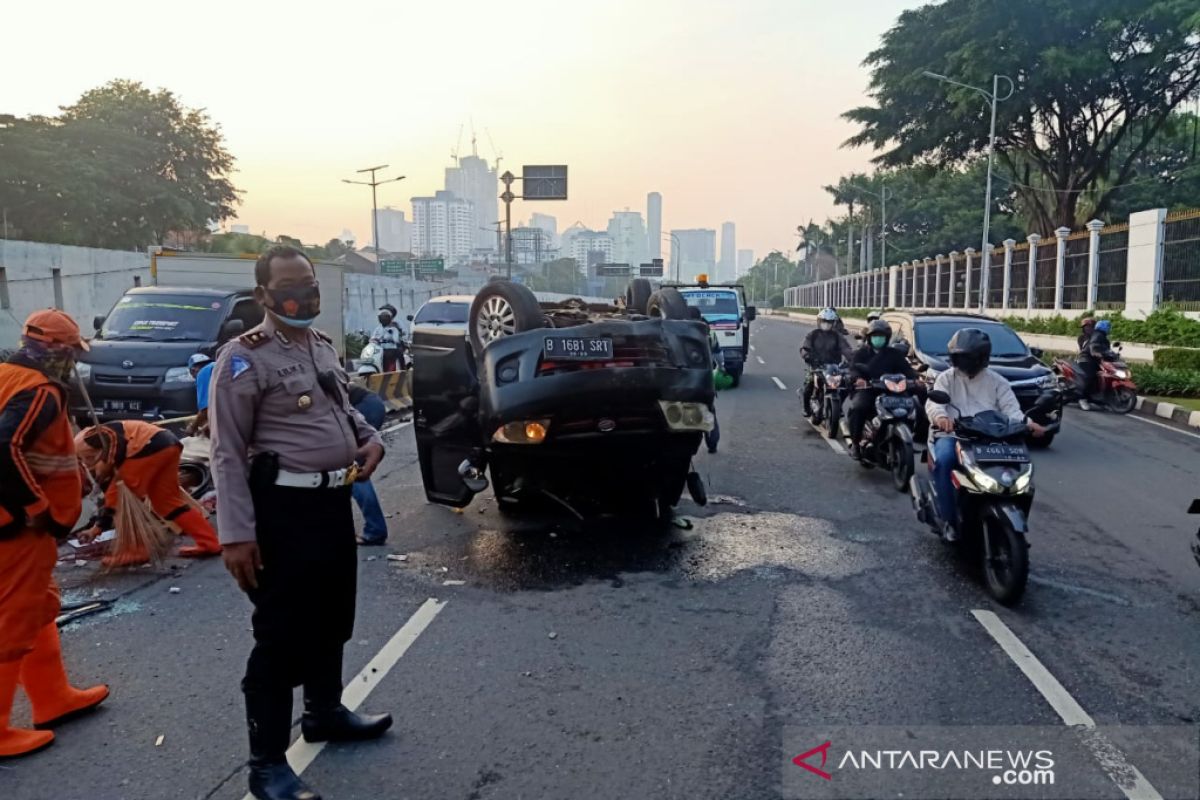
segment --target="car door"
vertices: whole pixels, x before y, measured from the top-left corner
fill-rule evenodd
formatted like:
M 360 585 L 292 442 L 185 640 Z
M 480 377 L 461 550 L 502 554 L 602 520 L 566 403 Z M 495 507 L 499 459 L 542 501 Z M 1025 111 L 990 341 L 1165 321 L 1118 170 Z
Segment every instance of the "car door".
M 461 508 L 470 502 L 475 493 L 466 487 L 457 470 L 463 461 L 477 453 L 482 446 L 478 425 L 478 385 L 475 373 L 475 361 L 469 342 L 461 330 L 445 330 L 429 329 L 413 342 L 413 372 L 412 389 L 414 429 L 425 493 L 431 502 Z

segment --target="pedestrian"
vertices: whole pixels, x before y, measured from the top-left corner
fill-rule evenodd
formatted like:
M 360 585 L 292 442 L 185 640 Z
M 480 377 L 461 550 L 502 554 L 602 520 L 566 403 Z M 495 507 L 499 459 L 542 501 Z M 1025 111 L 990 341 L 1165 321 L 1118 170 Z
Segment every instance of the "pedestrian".
M 364 546 L 378 546 L 386 543 L 388 532 L 386 520 L 375 489 L 372 482 L 368 480 L 354 482 L 352 486 L 352 496 L 359 507 L 364 519 L 363 533 L 357 538 L 358 544 Z M 383 428 L 387 407 L 379 395 L 356 383 L 349 386 L 349 395 L 351 403 L 363 416 L 370 425 L 377 430 Z
M 205 353 L 196 353 L 189 358 L 188 365 L 189 371 L 195 381 L 197 404 L 197 413 L 187 431 L 188 436 L 207 435 L 208 429 L 208 399 L 212 373 L 215 362 Z
M 341 704 L 343 646 L 353 633 L 357 560 L 350 488 L 355 479 L 368 480 L 384 455 L 380 436 L 349 403 L 346 377 L 330 338 L 310 328 L 320 309 L 320 292 L 312 262 L 299 250 L 279 245 L 260 256 L 255 265 L 255 299 L 267 310 L 263 323 L 227 344 L 217 358 L 210 399 L 214 480 L 219 494 L 218 525 L 226 566 L 255 607 L 252 622 L 255 640 L 243 681 L 250 746 L 249 792 L 261 800 L 294 800 L 319 797 L 293 772 L 286 759 L 292 721 L 292 688 L 303 685 L 302 735 L 308 742 L 361 740 L 381 736 L 392 724 L 391 715 L 356 715 Z
M 689 318 L 700 322 L 704 327 L 705 332 L 709 340 L 714 380 L 714 389 L 721 388 L 727 388 L 731 381 L 722 386 L 720 378 L 724 375 L 724 359 L 717 336 L 703 317 L 699 308 L 689 305 L 688 310 Z M 713 422 L 712 429 L 704 432 L 704 438 L 708 453 L 717 454 L 720 437 L 720 430 L 716 412 L 715 399 L 709 406 Z
M 138 420 L 118 420 L 87 428 L 76 436 L 75 445 L 80 461 L 106 489 L 103 505 L 90 528 L 78 534 L 79 541 L 86 544 L 113 526 L 120 500 L 121 483 L 140 501 L 148 500 L 155 514 L 179 527 L 183 533 L 195 540 L 195 545 L 181 548 L 178 554 L 184 557 L 204 557 L 218 555 L 221 551 L 217 535 L 205 515 L 190 504 L 179 482 L 179 466 L 183 447 L 174 433 L 151 423 Z M 148 563 L 151 555 L 145 548 L 123 553 L 115 553 L 104 558 L 102 564 L 109 567 Z
M 40 750 L 55 741 L 53 731 L 10 728 L 10 715 L 18 683 L 23 686 L 30 701 L 35 729 L 49 728 L 98 705 L 109 696 L 109 687 L 100 685 L 81 690 L 71 686 L 66 675 L 56 621 L 60 608 L 59 590 L 52 577 L 57 558 L 57 539 L 67 536 L 82 510 L 82 483 L 68 416 L 68 382 L 78 353 L 87 349 L 75 321 L 59 309 L 34 312 L 23 325 L 20 349 L 0 366 L 0 757 L 17 757 Z
M 395 319 L 397 312 L 394 306 L 384 305 L 378 309 L 377 317 L 379 322 L 371 334 L 370 341 L 379 344 L 382 354 L 382 372 L 391 372 L 400 369 L 403 346 L 403 331 Z

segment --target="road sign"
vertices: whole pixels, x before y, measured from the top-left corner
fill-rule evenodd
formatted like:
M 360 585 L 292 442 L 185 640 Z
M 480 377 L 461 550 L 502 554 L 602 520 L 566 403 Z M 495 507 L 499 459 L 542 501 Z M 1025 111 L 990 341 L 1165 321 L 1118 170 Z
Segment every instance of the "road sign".
M 522 176 L 522 185 L 523 199 L 530 200 L 567 200 L 567 165 L 524 165 Z
M 641 263 L 639 266 L 639 274 L 643 277 L 662 277 L 664 271 L 662 259 L 653 259 L 651 263 Z
M 631 274 L 631 266 L 623 263 L 597 264 L 597 275 L 603 277 L 625 277 Z
M 419 277 L 445 274 L 445 258 L 438 257 L 436 258 L 428 258 L 408 260 L 380 260 L 380 273 L 384 275 L 405 276 L 410 276 L 414 274 Z

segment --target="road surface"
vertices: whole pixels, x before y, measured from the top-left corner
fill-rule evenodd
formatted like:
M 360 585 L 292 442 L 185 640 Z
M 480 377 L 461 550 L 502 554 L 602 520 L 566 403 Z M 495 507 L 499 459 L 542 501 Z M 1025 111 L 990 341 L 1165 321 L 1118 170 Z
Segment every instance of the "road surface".
M 988 599 L 974 570 L 919 525 L 885 473 L 861 469 L 800 419 L 795 391 L 802 383 L 797 348 L 806 329 L 794 323 L 767 319 L 755 324 L 751 357 L 741 387 L 720 394 L 721 452 L 696 459 L 713 501 L 705 508 L 681 506 L 695 528 L 657 532 L 630 525 L 578 532 L 538 525 L 515 527 L 498 514 L 489 493 L 461 514 L 424 503 L 410 427 L 394 431 L 377 484 L 392 532 L 388 548 L 362 548 L 357 631 L 346 652 L 346 676 L 370 711 L 391 710 L 397 723 L 385 739 L 355 746 L 295 747 L 293 762 L 311 759 L 303 774 L 329 799 L 444 798 L 775 798 L 788 796 L 799 769 L 789 759 L 813 746 L 806 732 L 843 726 L 1040 726 L 1057 730 L 1080 715 L 1097 725 L 1194 726 L 1200 716 L 1200 573 L 1187 548 L 1196 524 L 1184 514 L 1195 491 L 1200 439 L 1128 418 L 1072 411 L 1051 451 L 1036 454 L 1031 585 L 1022 606 L 1006 610 Z M 239 681 L 250 645 L 249 606 L 218 561 L 106 577 L 69 565 L 59 570 L 73 595 L 117 598 L 113 611 L 76 623 L 63 634 L 71 671 L 79 682 L 108 680 L 114 694 L 99 712 L 61 729 L 57 745 L 34 757 L 0 764 L 0 796 L 10 800 L 244 797 L 246 745 Z M 1068 797 L 1168 796 L 1164 754 L 1125 748 L 1117 768 L 1135 767 L 1144 784 L 1121 790 L 1095 751 L 1083 746 L 1060 757 L 1073 776 Z

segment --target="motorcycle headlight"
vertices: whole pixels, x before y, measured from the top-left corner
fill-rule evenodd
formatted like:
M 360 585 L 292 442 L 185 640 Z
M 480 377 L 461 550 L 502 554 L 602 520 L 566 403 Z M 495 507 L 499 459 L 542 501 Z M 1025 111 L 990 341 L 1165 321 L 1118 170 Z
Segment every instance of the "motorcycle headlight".
M 907 391 L 907 381 L 903 379 L 893 381 L 889 380 L 885 380 L 885 387 L 890 391 L 896 393 L 903 393 Z
M 977 466 L 966 467 L 968 473 L 975 484 L 981 489 L 988 492 L 1001 492 L 1003 489 L 1002 484 L 982 469 Z
M 1018 476 L 1014 485 L 1012 491 L 1019 494 L 1025 492 L 1030 488 L 1032 480 L 1033 470 L 1032 464 L 1026 465 L 1026 469 Z
M 1129 379 L 1129 372 L 1126 370 L 1121 370 L 1119 369 L 1114 371 L 1115 376 L 1119 379 Z
M 839 375 L 828 375 L 825 380 L 828 388 L 835 389 L 840 387 L 843 378 Z
M 188 367 L 175 367 L 167 370 L 164 376 L 164 384 L 185 385 L 190 384 L 194 384 L 195 380 Z

